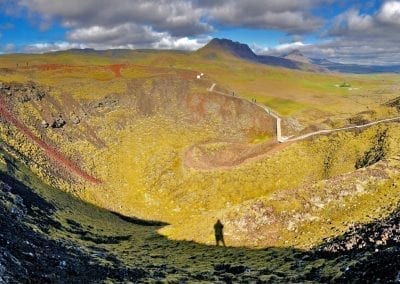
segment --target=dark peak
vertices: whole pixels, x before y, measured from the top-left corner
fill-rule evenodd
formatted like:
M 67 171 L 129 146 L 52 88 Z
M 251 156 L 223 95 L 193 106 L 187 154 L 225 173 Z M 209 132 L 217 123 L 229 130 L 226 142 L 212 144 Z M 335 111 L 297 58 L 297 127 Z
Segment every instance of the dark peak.
M 222 39 L 214 38 L 205 46 L 199 50 L 199 54 L 207 58 L 213 59 L 219 54 L 226 54 L 248 61 L 255 63 L 264 64 L 266 65 L 283 67 L 293 69 L 301 69 L 303 63 L 307 59 L 304 57 L 303 61 L 289 58 L 285 58 L 272 56 L 261 56 L 257 55 L 250 49 L 248 45 L 238 42 L 233 41 L 228 39 Z
M 310 63 L 310 62 L 309 58 L 308 58 L 301 53 L 300 50 L 297 49 L 293 50 L 287 54 L 282 57 L 291 60 L 300 62 L 305 63 Z
M 222 46 L 226 47 L 237 46 L 248 47 L 247 45 L 242 43 L 233 41 L 233 40 L 222 38 L 223 39 L 217 38 L 213 38 L 208 44 L 208 45 L 213 46 Z
M 323 65 L 324 64 L 338 64 L 336 63 L 335 63 L 325 58 L 312 58 L 311 60 L 313 64 Z
M 248 59 L 254 59 L 257 57 L 249 47 L 248 45 L 238 42 L 233 41 L 229 39 L 225 39 L 213 38 L 205 47 L 201 48 L 204 50 L 217 50 L 230 53 L 241 58 Z
M 301 52 L 300 50 L 296 49 L 293 50 L 285 55 L 286 56 L 294 55 L 299 56 L 304 56 Z

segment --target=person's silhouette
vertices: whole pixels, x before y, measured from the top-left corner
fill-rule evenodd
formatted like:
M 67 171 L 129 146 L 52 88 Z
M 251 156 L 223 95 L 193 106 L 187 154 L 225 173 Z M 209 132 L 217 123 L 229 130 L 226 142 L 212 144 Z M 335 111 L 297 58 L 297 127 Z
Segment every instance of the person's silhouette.
M 214 225 L 215 237 L 216 241 L 216 245 L 219 246 L 219 242 L 222 242 L 223 246 L 226 246 L 224 241 L 223 228 L 224 227 L 220 220 L 218 219 L 216 223 Z

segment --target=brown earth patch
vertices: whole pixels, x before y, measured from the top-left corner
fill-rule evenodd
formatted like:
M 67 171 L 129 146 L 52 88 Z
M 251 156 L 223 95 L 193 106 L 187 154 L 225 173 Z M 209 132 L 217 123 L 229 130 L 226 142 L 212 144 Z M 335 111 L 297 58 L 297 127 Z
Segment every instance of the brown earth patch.
M 186 96 L 185 101 L 186 105 L 185 107 L 191 115 L 194 121 L 199 121 L 203 119 L 215 120 L 223 123 L 227 131 L 231 129 L 237 129 L 249 135 L 267 134 L 271 136 L 275 135 L 276 122 L 274 118 L 266 114 L 264 110 L 247 101 L 237 97 L 230 96 L 207 92 L 202 93 L 197 93 Z
M 269 141 L 258 144 L 241 143 L 221 142 L 223 141 L 217 142 L 209 142 L 202 144 L 193 145 L 184 152 L 183 157 L 184 166 L 192 169 L 203 170 L 226 169 L 238 166 L 244 163 L 260 159 L 265 156 L 270 155 L 282 149 L 291 143 L 280 144 L 275 141 Z
M 122 64 L 113 64 L 109 66 L 109 68 L 115 75 L 115 77 L 121 77 L 121 69 L 126 65 Z
M 36 68 L 42 71 L 49 71 L 53 70 L 64 69 L 68 67 L 68 65 L 60 64 L 42 64 L 38 65 L 35 65 Z

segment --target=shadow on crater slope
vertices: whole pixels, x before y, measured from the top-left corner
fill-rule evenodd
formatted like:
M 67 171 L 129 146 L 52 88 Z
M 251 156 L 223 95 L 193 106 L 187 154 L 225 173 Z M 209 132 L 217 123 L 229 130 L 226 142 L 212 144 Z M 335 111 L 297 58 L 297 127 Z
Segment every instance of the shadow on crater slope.
M 399 278 L 398 271 L 400 267 L 399 234 L 399 223 L 400 215 L 398 210 L 384 220 L 378 220 L 370 224 L 357 226 L 351 231 L 340 237 L 328 241 L 317 248 L 307 251 L 290 248 L 272 248 L 258 249 L 213 247 L 190 242 L 168 240 L 156 232 L 163 223 L 131 218 L 90 205 L 54 188 L 43 184 L 23 165 L 1 150 L 0 177 L 0 282 L 13 283 L 72 283 L 76 282 L 95 283 L 110 280 L 117 282 L 131 281 L 138 282 L 148 282 L 156 280 L 165 280 L 173 282 L 206 281 L 219 282 L 300 282 L 305 281 L 326 282 L 361 281 L 365 279 L 372 281 L 394 281 Z

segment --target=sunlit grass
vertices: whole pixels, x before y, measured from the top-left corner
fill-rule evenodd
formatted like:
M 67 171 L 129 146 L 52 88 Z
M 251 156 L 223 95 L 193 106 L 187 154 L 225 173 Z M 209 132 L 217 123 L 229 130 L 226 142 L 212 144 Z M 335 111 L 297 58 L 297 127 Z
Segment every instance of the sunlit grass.
M 376 193 L 387 205 L 397 200 L 397 195 L 385 195 L 389 190 L 387 186 L 369 187 L 369 193 L 362 197 L 333 200 L 337 193 L 327 192 L 323 180 L 354 172 L 355 161 L 370 147 L 378 128 L 374 127 L 359 133 L 345 132 L 291 145 L 275 153 L 229 168 L 201 171 L 186 167 L 183 158 L 185 151 L 194 144 L 208 145 L 206 151 L 211 156 L 224 150 L 228 142 L 239 140 L 259 144 L 271 140 L 270 134 L 240 130 L 237 125 L 249 125 L 251 121 L 233 121 L 223 125 L 221 116 L 194 122 L 174 109 L 157 113 L 166 103 L 160 99 L 167 95 L 174 97 L 169 101 L 183 106 L 182 97 L 166 91 L 181 89 L 167 83 L 178 78 L 182 84 L 189 86 L 187 93 L 202 94 L 214 82 L 222 89 L 248 99 L 256 98 L 257 102 L 271 108 L 284 116 L 300 120 L 305 128 L 330 118 L 336 126 L 347 125 L 347 119 L 363 111 L 374 110 L 365 115 L 367 120 L 396 115 L 396 111 L 382 106 L 383 102 L 399 95 L 395 75 L 368 76 L 333 74 L 319 74 L 251 64 L 224 56 L 210 60 L 197 56 L 170 52 L 154 53 L 149 52 L 144 54 L 136 53 L 114 61 L 124 64 L 119 78 L 106 66 L 114 62 L 110 57 L 68 54 L 0 57 L 0 61 L 8 66 L 29 60 L 30 64 L 67 64 L 55 70 L 28 68 L 7 74 L 1 72 L 0 79 L 7 82 L 32 80 L 52 88 L 51 94 L 61 106 L 65 103 L 66 93 L 78 101 L 86 113 L 85 121 L 107 146 L 98 148 L 87 140 L 87 126 L 69 126 L 62 130 L 34 130 L 35 124 L 42 119 L 39 111 L 29 104 L 16 106 L 18 115 L 37 135 L 42 136 L 85 169 L 105 182 L 99 187 L 77 184 L 50 178 L 46 158 L 38 147 L 30 143 L 13 126 L 9 129 L 1 123 L 0 138 L 32 160 L 32 169 L 47 183 L 53 183 L 65 190 L 71 191 L 87 201 L 127 215 L 170 222 L 171 226 L 161 232 L 171 238 L 194 240 L 207 243 L 213 243 L 212 224 L 217 217 L 227 222 L 227 239 L 234 245 L 249 244 L 253 241 L 249 236 L 254 231 L 242 232 L 235 226 L 250 216 L 259 226 L 260 235 L 255 243 L 259 245 L 305 246 L 316 244 L 327 236 L 334 235 L 345 230 L 350 217 L 341 211 L 335 211 L 340 201 L 352 210 L 354 220 L 367 221 L 364 217 L 367 211 L 383 207 L 371 200 Z M 287 229 L 289 219 L 297 218 L 297 214 L 309 214 L 322 219 L 304 219 L 296 225 L 301 237 Z M 146 96 L 146 103 L 156 105 L 154 113 L 145 114 L 138 112 L 136 96 Z M 312 198 L 331 198 L 333 203 L 326 202 L 324 209 L 314 211 L 306 206 Z M 391 156 L 398 154 L 398 129 L 390 125 Z M 266 215 L 279 221 L 273 227 L 281 239 L 268 239 L 269 225 Z M 94 107 L 106 97 L 112 97 L 117 102 L 115 106 L 98 110 Z M 196 72 L 206 73 L 203 80 L 193 82 Z M 349 82 L 354 90 L 336 87 L 344 81 Z M 334 230 L 327 227 L 326 219 L 336 220 Z M 165 83 L 159 88 L 154 82 L 155 78 L 163 78 Z M 285 196 L 284 200 L 269 199 L 275 194 Z M 350 177 L 347 183 L 359 182 Z M 267 209 L 255 202 L 261 200 Z M 285 192 L 295 192 L 291 196 Z M 57 109 L 50 110 L 57 114 Z

